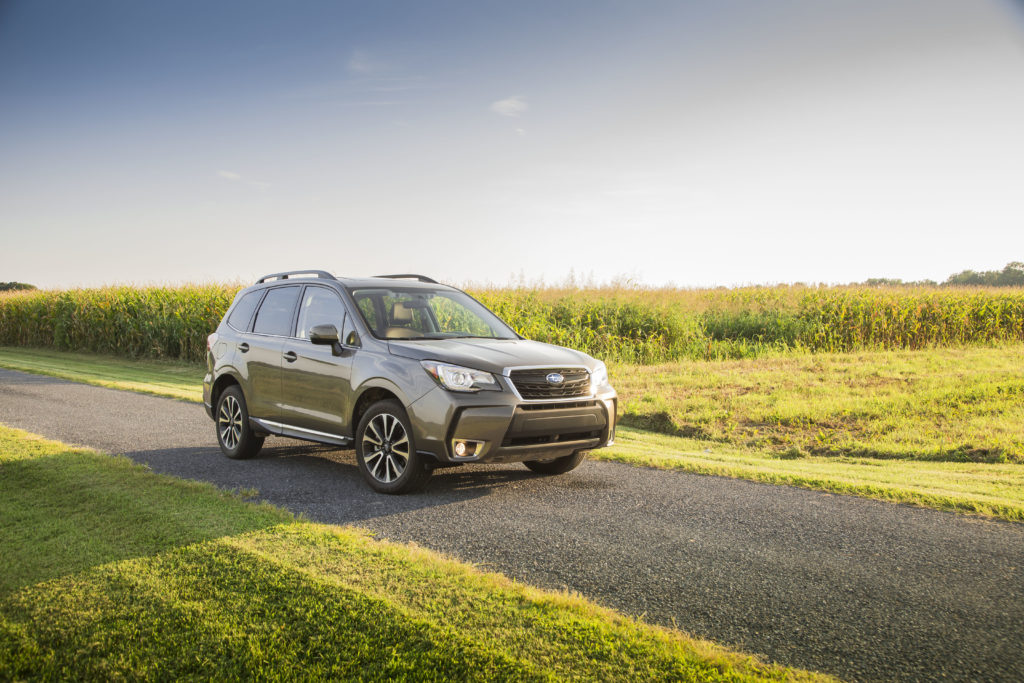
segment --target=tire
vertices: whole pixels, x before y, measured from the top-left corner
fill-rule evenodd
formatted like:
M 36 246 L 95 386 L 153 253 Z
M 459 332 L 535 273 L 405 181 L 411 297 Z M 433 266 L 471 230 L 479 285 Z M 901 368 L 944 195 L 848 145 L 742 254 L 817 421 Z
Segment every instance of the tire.
M 423 488 L 433 472 L 426 458 L 416 452 L 410 421 L 402 405 L 397 400 L 383 400 L 372 405 L 361 418 L 356 433 L 356 458 L 360 470 L 369 485 L 377 492 L 388 494 L 403 494 L 417 491 Z
M 222 451 L 230 459 L 249 459 L 257 455 L 264 443 L 264 438 L 256 435 L 249 422 L 249 416 L 243 393 L 239 386 L 233 385 L 224 390 L 218 398 L 215 420 L 218 441 Z
M 579 451 L 570 455 L 546 460 L 527 461 L 523 463 L 529 469 L 537 473 L 551 475 L 564 474 L 574 469 L 581 464 L 588 454 L 587 451 Z

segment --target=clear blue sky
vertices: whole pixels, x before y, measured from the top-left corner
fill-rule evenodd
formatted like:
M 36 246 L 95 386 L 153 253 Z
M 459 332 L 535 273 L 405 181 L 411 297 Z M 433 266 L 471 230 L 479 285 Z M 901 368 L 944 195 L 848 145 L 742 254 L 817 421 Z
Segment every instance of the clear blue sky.
M 628 2 L 170 2 L 6 0 L 0 8 L 0 278 L 51 286 L 250 279 L 280 269 L 315 267 L 353 275 L 413 271 L 452 281 L 562 280 L 571 272 L 600 281 L 626 276 L 647 284 L 710 285 L 799 281 L 845 282 L 876 276 L 940 279 L 963 268 L 990 269 L 1024 256 L 1024 12 L 1006 0 L 936 0 Z

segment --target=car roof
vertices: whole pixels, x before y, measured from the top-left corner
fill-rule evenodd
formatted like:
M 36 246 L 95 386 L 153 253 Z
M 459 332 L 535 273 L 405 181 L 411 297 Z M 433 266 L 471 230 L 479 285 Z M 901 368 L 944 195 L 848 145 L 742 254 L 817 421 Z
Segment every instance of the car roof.
M 383 278 L 379 277 L 359 278 L 338 277 L 336 279 L 349 289 L 376 288 L 427 289 L 432 290 L 441 289 L 454 290 L 455 288 L 439 283 L 420 282 L 416 280 L 400 278 Z
M 262 288 L 270 286 L 292 284 L 315 284 L 328 285 L 336 283 L 348 289 L 378 288 L 387 289 L 421 289 L 434 290 L 441 289 L 458 291 L 456 288 L 429 280 L 423 276 L 367 277 L 359 278 L 329 275 L 329 273 L 318 271 L 295 271 L 295 275 L 289 272 L 266 276 L 249 288 Z M 316 272 L 321 273 L 317 276 L 310 276 L 306 274 Z M 267 280 L 272 277 L 277 279 Z

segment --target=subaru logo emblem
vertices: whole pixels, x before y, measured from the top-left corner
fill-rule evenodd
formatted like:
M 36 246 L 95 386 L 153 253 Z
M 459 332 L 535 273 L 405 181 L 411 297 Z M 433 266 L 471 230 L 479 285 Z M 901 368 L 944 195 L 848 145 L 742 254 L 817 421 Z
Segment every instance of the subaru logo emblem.
M 546 376 L 546 381 L 551 384 L 560 384 L 564 381 L 564 377 L 559 373 L 555 372 L 556 373 L 551 373 Z

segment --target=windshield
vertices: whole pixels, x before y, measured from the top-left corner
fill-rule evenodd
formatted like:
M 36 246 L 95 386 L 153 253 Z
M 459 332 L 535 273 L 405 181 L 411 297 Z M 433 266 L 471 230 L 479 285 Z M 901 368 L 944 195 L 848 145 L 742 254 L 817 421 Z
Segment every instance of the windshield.
M 445 290 L 432 290 L 420 288 L 365 288 L 350 291 L 361 315 L 371 332 L 380 339 L 400 339 L 404 340 L 470 338 L 516 339 L 517 335 L 508 326 L 481 304 L 462 292 Z

